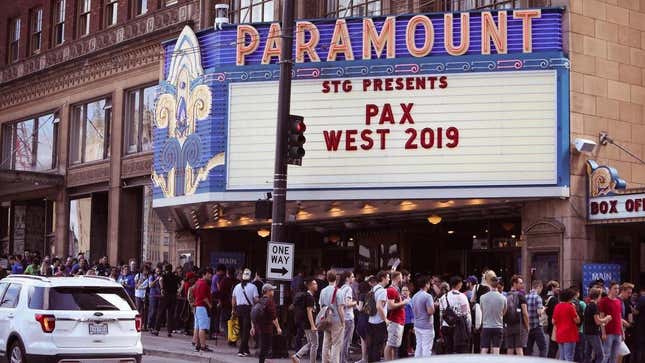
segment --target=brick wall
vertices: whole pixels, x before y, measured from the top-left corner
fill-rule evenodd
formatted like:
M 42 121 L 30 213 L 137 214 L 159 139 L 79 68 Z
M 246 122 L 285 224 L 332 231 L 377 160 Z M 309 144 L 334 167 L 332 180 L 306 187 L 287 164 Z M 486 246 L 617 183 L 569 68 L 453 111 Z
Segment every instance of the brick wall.
M 600 131 L 607 131 L 614 140 L 645 159 L 645 0 L 570 0 L 570 17 L 569 50 L 572 67 L 571 72 L 571 138 L 582 137 L 597 141 Z M 601 164 L 609 164 L 617 169 L 621 177 L 627 181 L 629 187 L 645 187 L 645 166 L 613 145 L 599 146 L 594 156 Z M 585 177 L 584 162 L 589 156 L 581 156 L 574 153 L 572 157 L 572 174 L 577 177 Z M 586 192 L 577 188 L 571 192 L 579 195 Z

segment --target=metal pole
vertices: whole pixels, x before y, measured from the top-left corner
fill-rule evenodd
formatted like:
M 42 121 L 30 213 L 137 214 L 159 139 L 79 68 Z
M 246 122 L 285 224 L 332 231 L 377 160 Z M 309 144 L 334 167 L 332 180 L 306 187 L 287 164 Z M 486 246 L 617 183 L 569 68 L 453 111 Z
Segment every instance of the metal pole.
M 281 33 L 281 54 L 277 120 L 274 177 L 271 235 L 271 241 L 280 242 L 284 242 L 286 238 L 286 209 L 287 173 L 286 155 L 287 147 L 287 123 L 290 111 L 292 56 L 293 32 L 294 0 L 283 0 L 283 7 Z

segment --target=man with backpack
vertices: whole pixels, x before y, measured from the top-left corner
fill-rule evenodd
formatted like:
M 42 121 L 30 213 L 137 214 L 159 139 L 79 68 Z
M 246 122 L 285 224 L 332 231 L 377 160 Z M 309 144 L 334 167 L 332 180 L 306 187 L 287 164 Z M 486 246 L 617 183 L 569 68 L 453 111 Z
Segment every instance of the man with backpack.
M 165 316 L 166 326 L 168 331 L 167 336 L 171 338 L 172 334 L 174 320 L 173 315 L 177 299 L 177 293 L 179 285 L 179 278 L 174 273 L 172 264 L 167 264 L 164 269 L 164 272 L 159 279 L 160 293 L 161 295 L 157 314 L 155 330 L 152 335 L 158 335 L 159 333 L 164 316 Z
M 460 354 L 467 353 L 468 349 L 468 338 L 470 335 L 471 319 L 470 306 L 466 295 L 460 292 L 463 283 L 461 278 L 457 276 L 453 276 L 449 281 L 451 290 L 445 294 L 439 301 L 442 324 L 441 331 L 446 347 L 446 353 L 451 354 L 456 353 Z
M 262 288 L 263 297 L 252 307 L 251 317 L 253 324 L 251 331 L 251 335 L 259 338 L 259 344 L 260 348 L 259 357 L 259 363 L 264 363 L 267 357 L 272 345 L 274 326 L 278 335 L 283 334 L 277 318 L 277 312 L 275 304 L 273 300 L 276 287 L 266 282 Z
M 240 331 L 240 339 L 241 341 L 238 353 L 238 357 L 245 357 L 251 354 L 248 343 L 251 326 L 251 311 L 252 307 L 259 297 L 258 290 L 254 284 L 250 282 L 251 278 L 251 270 L 247 268 L 243 270 L 242 281 L 234 287 L 232 294 L 232 307 L 236 314 L 239 321 Z
M 390 323 L 387 317 L 387 294 L 385 288 L 390 283 L 390 277 L 388 271 L 380 271 L 376 276 L 378 282 L 367 295 L 364 310 L 369 316 L 368 323 L 367 345 L 368 347 L 368 362 L 379 362 L 384 349 L 383 350 L 387 337 L 387 325 Z
M 324 331 L 322 351 L 322 363 L 336 363 L 340 362 L 341 350 L 343 345 L 345 316 L 344 310 L 345 298 L 342 292 L 338 286 L 337 275 L 330 270 L 327 274 L 327 282 L 330 284 L 322 290 L 320 294 L 319 303 L 321 310 L 316 320 L 318 322 L 322 321 L 320 315 L 324 315 L 324 318 L 327 322 Z
M 487 281 L 491 290 L 483 295 L 479 298 L 481 306 L 482 312 L 481 352 L 481 354 L 487 354 L 490 350 L 492 354 L 500 355 L 501 342 L 503 337 L 503 331 L 504 325 L 503 318 L 506 312 L 507 299 L 498 291 L 499 278 L 495 277 L 491 277 L 490 281 Z
M 511 279 L 511 289 L 506 297 L 507 307 L 504 317 L 505 329 L 504 341 L 507 349 L 507 354 L 512 355 L 523 355 L 523 345 L 521 337 L 522 324 L 527 331 L 529 327 L 529 321 L 526 297 L 519 293 L 524 287 L 523 278 L 519 275 L 513 275 Z
M 299 351 L 294 354 L 291 358 L 293 363 L 299 363 L 302 356 L 308 352 L 310 363 L 316 363 L 318 344 L 318 334 L 314 319 L 318 312 L 318 304 L 314 296 L 315 296 L 318 289 L 317 283 L 315 279 L 310 279 L 306 281 L 307 291 L 302 295 L 302 299 L 294 303 L 295 309 L 295 316 L 296 322 L 301 322 L 304 330 L 307 341 L 307 343 L 301 347 Z
M 532 284 L 532 288 L 530 292 L 527 296 L 527 309 L 529 317 L 529 330 L 526 355 L 531 357 L 533 354 L 533 348 L 534 344 L 537 344 L 539 351 L 539 357 L 546 357 L 547 353 L 546 341 L 543 328 L 539 318 L 544 312 L 544 308 L 542 299 L 540 295 L 543 288 L 543 284 L 541 280 L 534 280 Z

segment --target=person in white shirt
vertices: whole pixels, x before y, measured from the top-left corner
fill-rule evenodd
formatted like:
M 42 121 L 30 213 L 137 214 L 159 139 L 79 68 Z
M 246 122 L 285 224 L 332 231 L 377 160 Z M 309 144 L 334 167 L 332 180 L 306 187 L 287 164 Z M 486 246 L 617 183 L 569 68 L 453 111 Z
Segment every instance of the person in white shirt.
M 337 275 L 330 270 L 327 275 L 328 286 L 323 289 L 320 294 L 319 303 L 321 309 L 326 306 L 330 307 L 334 312 L 331 319 L 332 324 L 329 330 L 325 330 L 323 335 L 322 358 L 322 363 L 339 363 L 341 354 L 342 345 L 343 345 L 345 317 L 344 306 L 345 297 L 338 286 L 341 282 L 337 280 Z
M 425 276 L 420 276 L 417 281 L 417 288 L 420 290 L 412 297 L 412 302 L 414 317 L 414 327 L 416 342 L 415 357 L 430 357 L 432 353 L 432 349 L 435 335 L 434 326 L 434 316 L 435 310 L 434 301 L 429 291 L 431 287 L 431 282 L 429 278 Z
M 259 300 L 259 295 L 257 287 L 251 282 L 251 270 L 247 268 L 243 270 L 242 278 L 242 282 L 237 284 L 233 289 L 232 298 L 232 308 L 236 313 L 239 321 L 240 331 L 240 345 L 238 353 L 238 357 L 245 357 L 251 354 L 248 345 L 251 327 L 251 311 L 253 304 Z
M 338 283 L 340 287 L 340 292 L 344 298 L 344 338 L 340 358 L 340 362 L 346 362 L 349 355 L 349 348 L 354 332 L 354 309 L 357 303 L 354 297 L 354 292 L 352 286 L 355 279 L 354 273 L 350 271 L 346 271 L 339 275 L 341 276 Z
M 387 318 L 387 293 L 385 287 L 390 283 L 390 277 L 388 271 L 380 271 L 376 276 L 378 283 L 372 290 L 376 304 L 376 309 L 375 314 L 370 316 L 368 322 L 368 334 L 367 338 L 368 354 L 368 362 L 380 362 L 381 354 L 384 352 L 384 348 L 387 337 L 387 326 L 389 322 Z
M 471 321 L 470 305 L 467 296 L 460 292 L 463 282 L 462 278 L 454 275 L 449 281 L 451 290 L 442 296 L 439 301 L 442 325 L 441 330 L 446 346 L 446 353 L 451 354 L 455 353 L 460 354 L 467 353 L 468 349 L 468 336 L 470 335 Z M 455 314 L 457 318 L 453 325 L 448 324 L 449 318 L 447 314 L 448 309 L 451 309 Z

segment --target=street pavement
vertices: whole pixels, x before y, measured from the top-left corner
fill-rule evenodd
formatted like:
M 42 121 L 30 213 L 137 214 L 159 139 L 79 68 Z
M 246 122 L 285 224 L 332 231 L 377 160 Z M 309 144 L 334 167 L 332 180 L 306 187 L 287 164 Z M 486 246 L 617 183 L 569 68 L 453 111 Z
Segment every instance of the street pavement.
M 229 346 L 223 338 L 218 339 L 217 344 L 213 339 L 207 342 L 209 346 L 214 352 L 210 353 L 200 352 L 196 352 L 191 344 L 191 338 L 183 335 L 175 335 L 171 338 L 166 337 L 163 332 L 158 336 L 153 336 L 148 333 L 142 333 L 142 340 L 145 354 L 144 363 L 164 363 L 190 361 L 196 363 L 248 363 L 257 361 L 257 357 L 251 356 L 244 358 L 237 357 L 237 348 Z M 271 359 L 266 362 L 275 363 L 290 363 L 291 359 Z M 257 350 L 251 349 L 253 355 Z

